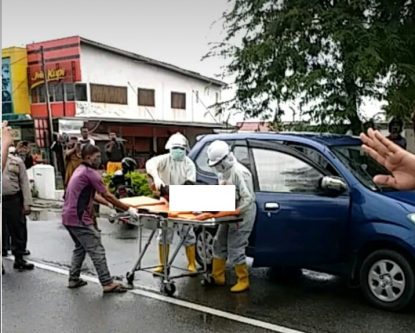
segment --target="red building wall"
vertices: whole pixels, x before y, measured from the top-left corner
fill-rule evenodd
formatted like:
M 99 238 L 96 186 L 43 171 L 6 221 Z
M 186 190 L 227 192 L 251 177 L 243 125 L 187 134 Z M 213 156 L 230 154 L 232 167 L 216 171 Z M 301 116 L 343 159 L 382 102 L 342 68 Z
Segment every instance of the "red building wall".
M 28 79 L 30 92 L 34 88 L 44 83 L 44 77 L 42 69 L 42 60 L 41 47 L 43 47 L 43 51 L 45 63 L 45 67 L 48 78 L 48 82 L 76 82 L 81 81 L 80 52 L 80 36 L 66 38 L 31 44 L 27 45 L 28 63 Z M 55 102 L 51 103 L 52 114 L 54 118 L 65 116 L 75 116 L 75 104 L 72 100 L 71 102 Z M 47 107 L 46 103 L 31 103 L 31 113 L 34 118 L 44 118 L 48 116 Z

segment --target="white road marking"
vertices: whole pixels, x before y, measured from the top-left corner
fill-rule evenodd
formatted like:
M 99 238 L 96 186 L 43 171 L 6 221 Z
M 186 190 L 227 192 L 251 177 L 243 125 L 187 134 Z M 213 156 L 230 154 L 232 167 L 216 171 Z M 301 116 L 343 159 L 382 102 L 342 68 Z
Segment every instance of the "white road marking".
M 305 333 L 305 332 L 274 324 L 250 318 L 202 305 L 162 295 L 156 289 L 140 286 L 139 289 L 135 289 L 129 290 L 129 292 L 142 296 L 150 298 L 182 307 L 201 312 L 226 319 L 245 324 L 256 327 L 261 328 L 280 333 Z M 70 271 L 61 268 L 37 262 L 29 261 L 35 265 L 35 267 L 45 270 L 68 276 Z M 100 284 L 97 278 L 82 274 L 83 279 L 96 284 Z

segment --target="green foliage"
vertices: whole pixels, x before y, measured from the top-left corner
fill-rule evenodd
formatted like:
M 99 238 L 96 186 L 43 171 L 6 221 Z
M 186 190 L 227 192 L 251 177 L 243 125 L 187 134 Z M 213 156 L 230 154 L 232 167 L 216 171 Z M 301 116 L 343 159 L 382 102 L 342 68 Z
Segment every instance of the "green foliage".
M 110 191 L 112 193 L 114 193 L 114 188 L 111 188 L 110 183 L 111 185 L 111 180 L 114 174 L 112 173 L 104 173 L 103 176 L 103 181 L 106 186 Z
M 135 171 L 127 173 L 125 177 L 131 179 L 132 189 L 135 195 L 138 196 L 153 196 L 153 193 L 148 182 L 147 176 L 146 174 Z M 115 192 L 115 188 L 110 187 L 111 181 L 113 174 L 105 174 L 103 177 L 104 184 L 108 187 L 112 194 Z
M 131 172 L 126 175 L 126 177 L 131 179 L 132 188 L 135 194 L 139 196 L 151 196 L 154 194 L 153 193 L 148 182 L 148 179 L 146 174 L 138 172 Z
M 362 125 L 359 110 L 363 97 L 386 98 L 390 103 L 390 109 L 408 110 L 404 102 L 413 103 L 415 75 L 415 44 L 414 6 L 411 1 L 397 0 L 283 0 L 279 1 L 253 0 L 233 0 L 232 8 L 223 15 L 226 36 L 223 42 L 214 46 L 208 56 L 218 55 L 230 60 L 226 73 L 235 77 L 236 96 L 229 106 L 244 113 L 246 117 L 257 117 L 268 118 L 282 113 L 279 106 L 283 102 L 299 100 L 301 109 L 315 122 L 323 127 L 327 125 L 343 126 L 347 122 L 356 134 L 360 131 Z

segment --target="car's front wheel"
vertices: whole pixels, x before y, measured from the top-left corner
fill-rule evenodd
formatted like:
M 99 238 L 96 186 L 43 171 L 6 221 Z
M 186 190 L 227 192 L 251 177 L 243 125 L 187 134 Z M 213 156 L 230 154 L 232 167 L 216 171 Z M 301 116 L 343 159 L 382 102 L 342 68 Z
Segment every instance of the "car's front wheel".
M 364 295 L 370 303 L 380 308 L 392 311 L 398 311 L 403 309 L 411 303 L 415 293 L 415 275 L 414 270 L 406 258 L 396 251 L 390 250 L 377 250 L 366 257 L 361 267 L 360 274 L 360 284 Z
M 205 258 L 204 254 L 203 245 L 203 237 L 205 237 L 206 247 L 206 263 L 209 270 L 212 264 L 213 254 L 213 244 L 214 238 L 216 234 L 217 228 L 205 228 L 203 233 L 203 228 L 198 228 L 195 230 L 196 240 L 196 259 L 199 265 L 203 268 Z

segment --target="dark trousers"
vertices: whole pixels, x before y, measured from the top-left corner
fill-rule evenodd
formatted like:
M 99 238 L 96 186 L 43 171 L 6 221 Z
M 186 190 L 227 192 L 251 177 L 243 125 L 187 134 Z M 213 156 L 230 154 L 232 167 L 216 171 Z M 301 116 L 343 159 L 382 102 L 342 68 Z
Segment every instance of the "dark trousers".
M 11 239 L 11 248 L 16 260 L 22 259 L 25 251 L 27 238 L 26 220 L 23 214 L 23 205 L 21 197 L 19 194 L 12 196 L 2 196 L 2 219 L 5 223 Z M 5 241 L 4 237 L 2 241 Z
M 4 218 L 2 218 L 2 251 L 3 253 L 7 253 L 10 249 L 11 251 L 11 245 L 10 232 L 9 232 L 7 224 Z
M 98 274 L 99 281 L 103 287 L 113 282 L 113 281 L 108 268 L 104 248 L 101 241 L 101 235 L 95 226 L 81 227 L 67 227 L 66 227 L 75 244 L 73 252 L 69 277 L 70 280 L 75 280 L 79 279 L 83 262 L 87 253 L 90 257 Z
M 12 250 L 11 241 L 11 235 L 10 233 L 6 222 L 5 219 L 2 219 L 2 252 L 5 253 L 8 251 Z M 23 238 L 25 246 L 25 251 L 27 248 L 28 235 L 27 230 L 27 220 L 26 216 L 22 215 L 22 221 L 24 230 L 23 231 Z

